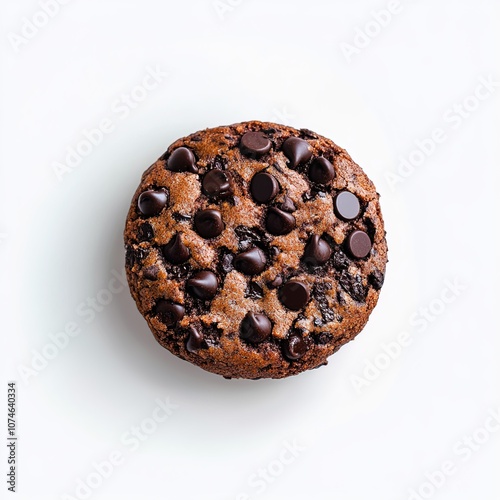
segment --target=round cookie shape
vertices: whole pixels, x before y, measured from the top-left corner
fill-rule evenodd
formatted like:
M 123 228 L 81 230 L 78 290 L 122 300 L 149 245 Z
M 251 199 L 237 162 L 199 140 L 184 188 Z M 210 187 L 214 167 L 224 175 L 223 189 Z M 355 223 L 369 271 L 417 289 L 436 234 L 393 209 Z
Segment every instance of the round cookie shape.
M 251 121 L 199 131 L 174 142 L 160 159 L 145 171 L 130 206 L 124 234 L 127 277 L 132 296 L 158 342 L 175 355 L 208 371 L 230 378 L 283 378 L 326 364 L 329 356 L 355 337 L 363 328 L 377 302 L 384 281 L 387 255 L 384 226 L 377 191 L 366 175 L 344 150 L 328 139 L 306 129 L 297 129 L 273 123 Z

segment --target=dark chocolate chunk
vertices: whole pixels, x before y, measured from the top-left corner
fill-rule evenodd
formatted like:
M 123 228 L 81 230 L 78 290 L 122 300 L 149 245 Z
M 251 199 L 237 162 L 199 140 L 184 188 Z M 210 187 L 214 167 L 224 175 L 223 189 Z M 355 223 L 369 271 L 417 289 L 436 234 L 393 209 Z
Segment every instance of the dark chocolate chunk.
M 308 161 L 311 157 L 313 152 L 310 144 L 306 141 L 302 139 L 295 137 L 289 137 L 283 144 L 282 148 L 285 155 L 289 161 L 289 167 L 293 169 L 302 164 Z
M 158 278 L 159 270 L 158 266 L 154 265 L 148 267 L 143 270 L 143 278 L 150 281 L 156 281 Z
M 167 327 L 173 326 L 182 319 L 185 313 L 185 308 L 180 304 L 169 301 L 164 299 L 160 299 L 156 304 L 154 312 Z
M 217 292 L 218 282 L 216 275 L 210 271 L 201 271 L 197 273 L 186 282 L 186 290 L 194 297 L 203 300 L 209 300 L 213 298 Z
M 222 247 L 219 251 L 219 263 L 218 267 L 219 273 L 223 274 L 227 274 L 233 270 L 233 263 L 234 257 L 232 253 L 228 248 Z
M 138 227 L 137 234 L 137 238 L 139 242 L 146 241 L 151 241 L 154 237 L 154 232 L 153 228 L 150 223 L 145 222 Z
M 196 159 L 192 151 L 185 147 L 179 147 L 171 154 L 167 162 L 167 170 L 175 172 L 180 172 L 197 173 L 198 169 L 196 165 Z
M 242 136 L 240 144 L 240 149 L 242 153 L 253 158 L 257 158 L 267 153 L 271 149 L 272 143 L 266 136 L 263 132 L 247 132 Z
M 191 353 L 194 353 L 203 348 L 207 347 L 203 334 L 200 330 L 193 326 L 190 326 L 188 330 L 188 334 L 186 342 L 186 350 Z
M 267 212 L 266 223 L 266 227 L 269 232 L 274 235 L 282 235 L 287 234 L 292 231 L 295 227 L 296 221 L 294 216 L 275 207 L 270 207 Z
M 320 282 L 315 285 L 312 295 L 316 301 L 317 306 L 321 313 L 324 323 L 328 323 L 335 320 L 335 313 L 330 306 L 328 299 L 326 295 L 327 290 L 331 289 L 331 283 L 325 284 L 327 283 Z
M 203 336 L 207 346 L 218 346 L 220 343 L 220 338 L 222 334 L 223 330 L 218 327 L 217 323 L 213 323 L 209 325 L 204 325 L 203 330 Z
M 264 253 L 260 248 L 255 247 L 248 250 L 237 255 L 234 259 L 234 267 L 241 272 L 248 275 L 254 275 L 259 274 L 265 269 L 266 263 L 266 258 Z
M 190 251 L 182 241 L 180 233 L 176 233 L 167 244 L 162 247 L 162 253 L 166 260 L 172 264 L 181 264 L 187 261 L 190 257 Z
M 374 270 L 368 277 L 368 281 L 373 287 L 377 291 L 381 289 L 384 282 L 384 274 L 378 270 Z
M 148 217 L 157 215 L 164 209 L 167 204 L 168 199 L 166 192 L 161 190 L 157 191 L 153 190 L 149 190 L 142 193 L 141 194 L 138 199 L 138 207 L 140 212 L 144 215 Z
M 308 286 L 300 281 L 292 279 L 284 284 L 279 290 L 278 297 L 282 304 L 289 309 L 296 311 L 303 309 L 309 300 L 310 295 Z
M 360 204 L 358 198 L 352 193 L 348 191 L 343 191 L 338 193 L 334 200 L 334 209 L 336 216 L 345 221 L 355 220 L 359 215 L 360 211 Z
M 333 264 L 335 268 L 339 270 L 346 269 L 348 268 L 351 262 L 344 252 L 341 250 L 336 250 L 333 256 Z
M 318 345 L 326 345 L 330 343 L 333 339 L 333 337 L 330 333 L 326 332 L 321 332 L 313 338 Z
M 339 282 L 342 288 L 355 300 L 360 302 L 364 302 L 368 291 L 363 285 L 361 276 L 357 275 L 354 276 L 347 272 L 348 271 L 343 271 L 339 279 Z
M 248 285 L 247 289 L 245 293 L 245 297 L 248 298 L 255 300 L 263 298 L 264 294 L 263 290 L 261 286 L 255 282 L 251 281 Z
M 283 280 L 282 276 L 278 275 L 273 279 L 273 280 L 267 283 L 267 285 L 270 289 L 274 289 L 277 288 L 282 285 L 283 281 Z
M 172 215 L 173 219 L 177 221 L 178 222 L 187 222 L 191 220 L 192 218 L 193 217 L 189 214 L 185 214 L 177 212 L 174 212 Z
M 271 257 L 272 258 L 276 258 L 281 252 L 279 248 L 275 246 L 270 246 L 269 249 L 269 254 Z
M 168 278 L 170 279 L 174 278 L 180 280 L 185 281 L 190 273 L 191 273 L 192 269 L 189 263 L 184 263 L 186 264 L 179 265 L 175 265 L 168 269 Z
M 280 206 L 280 209 L 286 212 L 292 213 L 293 212 L 297 209 L 292 199 L 287 196 L 286 195 L 283 201 Z
M 310 239 L 305 248 L 303 259 L 306 264 L 314 266 L 319 266 L 325 264 L 329 259 L 331 255 L 332 251 L 328 243 L 324 240 L 318 235 L 313 235 Z
M 307 351 L 307 344 L 301 335 L 293 334 L 283 341 L 282 346 L 285 357 L 292 361 L 297 360 L 304 356 Z
M 239 240 L 239 250 L 246 250 L 253 246 L 257 246 L 266 248 L 268 243 L 269 239 L 265 232 L 261 229 L 257 227 L 237 226 L 234 230 Z
M 309 168 L 309 176 L 310 180 L 318 184 L 326 184 L 333 180 L 335 176 L 335 171 L 334 167 L 330 161 L 323 157 L 318 157 L 313 160 Z
M 209 170 L 203 178 L 202 185 L 203 191 L 207 196 L 218 199 L 225 199 L 232 195 L 232 192 L 229 175 L 226 171 L 218 170 Z
M 355 258 L 360 259 L 364 258 L 369 255 L 372 247 L 372 243 L 367 233 L 360 230 L 356 230 L 347 237 L 346 243 L 346 247 L 350 254 Z
M 300 130 L 301 136 L 310 139 L 318 139 L 318 135 L 314 132 L 308 129 L 303 128 L 301 129 Z
M 127 267 L 132 268 L 136 263 L 140 264 L 149 253 L 149 251 L 140 247 L 134 248 L 131 246 L 127 246 L 126 251 L 126 263 Z
M 227 168 L 228 160 L 226 156 L 218 155 L 216 155 L 211 163 L 211 169 L 220 170 L 226 170 Z
M 266 172 L 260 172 L 253 176 L 251 181 L 250 188 L 251 193 L 255 201 L 259 203 L 267 203 L 273 199 L 277 195 L 279 191 L 279 186 L 278 182 L 275 177 L 270 174 Z
M 240 329 L 240 337 L 247 342 L 255 343 L 259 343 L 267 339 L 271 333 L 272 329 L 272 324 L 268 317 L 264 314 L 249 312 L 242 321 Z
M 206 239 L 214 238 L 220 235 L 224 229 L 224 225 L 220 211 L 213 209 L 206 209 L 198 212 L 195 216 L 194 221 L 195 229 L 199 235 Z

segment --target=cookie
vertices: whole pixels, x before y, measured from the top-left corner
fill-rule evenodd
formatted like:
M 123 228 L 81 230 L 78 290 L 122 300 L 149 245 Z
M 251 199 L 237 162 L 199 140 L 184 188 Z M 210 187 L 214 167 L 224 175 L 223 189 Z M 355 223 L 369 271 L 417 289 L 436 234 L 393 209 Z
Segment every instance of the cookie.
M 160 159 L 144 172 L 140 185 L 133 197 L 125 227 L 126 270 L 132 296 L 158 342 L 174 354 L 204 369 L 229 378 L 282 378 L 326 364 L 328 357 L 360 332 L 377 302 L 384 279 L 387 249 L 378 195 L 373 184 L 346 152 L 328 139 L 308 130 L 255 121 L 203 130 L 174 142 Z

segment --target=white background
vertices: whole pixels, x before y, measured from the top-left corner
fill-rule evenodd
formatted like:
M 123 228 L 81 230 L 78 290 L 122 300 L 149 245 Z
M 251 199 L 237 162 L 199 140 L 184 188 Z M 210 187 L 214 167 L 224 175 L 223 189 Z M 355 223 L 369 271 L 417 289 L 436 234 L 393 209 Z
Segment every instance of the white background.
M 16 495 L 10 494 L 3 478 L 0 497 L 30 500 L 77 498 L 77 480 L 92 480 L 91 499 L 277 499 L 406 500 L 414 489 L 421 498 L 498 500 L 499 492 L 500 433 L 489 414 L 499 410 L 498 245 L 499 83 L 488 92 L 480 88 L 481 102 L 473 96 L 482 78 L 500 82 L 498 26 L 498 0 L 403 0 L 385 27 L 375 24 L 373 12 L 388 8 L 387 1 L 221 0 L 172 1 L 136 0 L 72 0 L 35 33 L 24 25 L 41 11 L 37 1 L 2 2 L 1 29 L 2 80 L 0 233 L 2 326 L 2 413 L 6 411 L 7 380 L 18 381 L 18 482 Z M 202 128 L 251 119 L 277 121 L 315 130 L 345 147 L 377 185 L 387 226 L 390 261 L 380 301 L 363 333 L 331 358 L 328 366 L 284 380 L 228 381 L 179 360 L 157 345 L 125 288 L 92 319 L 83 313 L 88 298 L 103 297 L 114 272 L 122 273 L 124 259 L 122 232 L 129 203 L 143 171 L 177 138 Z M 58 179 L 53 168 L 105 117 L 115 126 L 78 165 Z M 141 83 L 148 69 L 158 67 L 164 74 L 159 84 L 130 109 L 117 108 L 115 103 Z M 105 480 L 95 476 L 93 462 L 102 463 L 115 450 L 125 458 Z M 81 332 L 55 355 L 51 338 L 74 321 Z M 151 432 L 136 451 L 122 442 L 123 434 L 142 424 Z M 167 420 L 151 428 L 157 398 L 178 406 Z M 393 187 L 388 178 L 411 153 L 419 164 Z M 415 142 L 429 139 L 438 128 L 446 138 L 422 159 Z M 390 361 L 382 348 L 405 332 L 410 340 Z M 437 472 L 447 460 L 454 471 L 444 478 Z M 286 444 L 301 447 L 296 456 L 282 453 Z M 2 445 L 1 478 L 7 471 L 6 447 Z M 358 47 L 349 59 L 342 49 L 356 41 Z M 359 29 L 372 33 L 364 48 Z M 6 435 L 6 417 L 2 415 L 0 436 Z M 457 113 L 463 102 L 468 110 L 461 119 Z M 439 487 L 426 484 L 430 472 Z M 444 291 L 455 281 L 459 290 Z

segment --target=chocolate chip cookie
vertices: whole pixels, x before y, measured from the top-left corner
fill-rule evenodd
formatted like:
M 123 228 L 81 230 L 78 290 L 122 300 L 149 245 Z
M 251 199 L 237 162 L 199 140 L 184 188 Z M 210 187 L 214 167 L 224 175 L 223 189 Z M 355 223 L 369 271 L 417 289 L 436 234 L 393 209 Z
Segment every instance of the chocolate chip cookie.
M 387 252 L 384 227 L 377 193 L 373 184 L 346 152 L 331 141 L 309 130 L 255 121 L 204 130 L 178 140 L 144 173 L 129 210 L 125 231 L 126 269 L 132 296 L 158 342 L 179 357 L 226 378 L 281 378 L 326 364 L 328 357 L 361 331 L 377 301 L 384 280 Z

